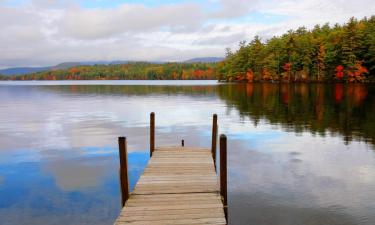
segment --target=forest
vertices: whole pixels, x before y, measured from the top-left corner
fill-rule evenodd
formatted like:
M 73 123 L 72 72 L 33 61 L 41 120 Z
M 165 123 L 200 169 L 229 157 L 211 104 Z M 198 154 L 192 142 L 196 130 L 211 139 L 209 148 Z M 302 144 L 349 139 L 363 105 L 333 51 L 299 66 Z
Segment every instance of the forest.
M 233 52 L 229 49 L 226 50 L 226 60 L 220 63 L 216 69 L 219 80 L 252 82 L 257 81 L 268 81 L 301 82 L 311 81 L 316 82 L 336 81 L 343 82 L 367 82 L 375 80 L 375 15 L 370 18 L 364 18 L 360 20 L 353 18 L 343 25 L 336 24 L 333 26 L 326 24 L 322 26 L 316 25 L 311 31 L 302 26 L 296 30 L 291 30 L 281 36 L 272 38 L 263 42 L 260 37 L 256 36 L 248 43 L 245 41 L 241 41 L 237 50 Z
M 209 80 L 216 79 L 215 70 L 214 72 L 215 63 L 164 63 L 130 62 L 132 63 L 120 64 L 104 65 L 78 66 L 66 69 L 53 70 L 9 77 L 4 76 L 0 78 L 15 80 L 199 80 Z

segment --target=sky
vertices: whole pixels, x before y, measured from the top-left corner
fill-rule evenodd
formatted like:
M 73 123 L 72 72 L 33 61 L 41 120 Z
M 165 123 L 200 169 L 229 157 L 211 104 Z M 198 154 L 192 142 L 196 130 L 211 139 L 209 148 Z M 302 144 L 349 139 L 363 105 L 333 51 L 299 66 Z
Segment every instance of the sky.
M 235 50 L 241 40 L 250 40 L 257 34 L 264 40 L 276 35 L 280 35 L 290 29 L 295 29 L 301 26 L 311 28 L 316 24 L 323 24 L 327 22 L 332 24 L 345 22 L 351 17 L 361 18 L 375 14 L 375 5 L 372 0 L 224 0 L 195 0 L 191 1 L 177 0 L 166 0 L 162 1 L 148 0 L 129 0 L 125 1 L 115 0 L 0 0 L 0 68 L 27 66 L 42 66 L 53 65 L 63 62 L 128 60 L 151 61 L 180 61 L 198 57 L 223 57 L 227 46 Z

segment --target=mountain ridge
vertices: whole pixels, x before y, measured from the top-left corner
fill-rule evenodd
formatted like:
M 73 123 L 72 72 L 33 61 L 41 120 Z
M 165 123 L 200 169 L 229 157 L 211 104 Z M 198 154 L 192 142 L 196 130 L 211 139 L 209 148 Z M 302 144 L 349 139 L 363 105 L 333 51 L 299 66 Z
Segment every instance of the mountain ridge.
M 53 66 L 37 67 L 13 67 L 4 69 L 0 69 L 0 75 L 6 76 L 21 75 L 52 70 L 68 69 L 77 66 L 81 66 L 106 65 L 125 64 L 133 62 L 138 62 L 136 61 L 115 60 L 113 61 L 98 61 L 76 62 L 64 62 Z M 223 61 L 224 57 L 198 57 L 197 58 L 193 58 L 183 61 L 178 63 L 211 63 Z M 157 63 L 167 63 L 169 62 L 151 61 L 146 61 L 144 62 Z

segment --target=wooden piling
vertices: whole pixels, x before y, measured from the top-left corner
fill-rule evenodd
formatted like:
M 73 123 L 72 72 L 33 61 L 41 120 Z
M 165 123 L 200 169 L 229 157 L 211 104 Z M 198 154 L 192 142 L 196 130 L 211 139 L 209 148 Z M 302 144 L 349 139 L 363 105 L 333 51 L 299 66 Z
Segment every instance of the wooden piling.
M 155 149 L 155 113 L 153 112 L 151 112 L 150 117 L 150 157 L 152 157 L 152 155 Z
M 212 142 L 211 151 L 214 163 L 215 169 L 216 171 L 216 156 L 217 140 L 217 134 L 218 130 L 217 121 L 217 114 L 215 114 L 213 115 L 212 132 Z
M 127 148 L 126 137 L 119 137 L 118 140 L 119 148 L 120 168 L 120 175 L 121 195 L 121 206 L 124 207 L 126 202 L 129 198 L 129 190 L 128 171 Z
M 227 222 L 228 220 L 228 213 L 227 194 L 227 140 L 226 135 L 222 134 L 220 136 L 220 193 L 223 199 L 224 211 Z

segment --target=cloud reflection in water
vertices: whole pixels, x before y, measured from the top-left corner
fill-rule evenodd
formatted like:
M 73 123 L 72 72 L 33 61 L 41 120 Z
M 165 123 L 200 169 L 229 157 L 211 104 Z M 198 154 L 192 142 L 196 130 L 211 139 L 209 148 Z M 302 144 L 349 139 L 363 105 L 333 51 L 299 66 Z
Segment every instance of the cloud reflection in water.
M 364 98 L 332 98 L 330 86 L 325 87 L 325 99 L 314 99 L 315 92 L 323 89 L 312 86 L 283 86 L 280 90 L 285 95 L 278 96 L 279 86 L 258 84 L 241 86 L 224 85 L 218 86 L 89 86 L 0 86 L 0 217 L 5 224 L 112 224 L 120 208 L 118 176 L 117 136 L 124 136 L 128 138 L 130 181 L 133 188 L 148 159 L 149 112 L 156 111 L 156 145 L 179 144 L 182 138 L 187 146 L 210 146 L 211 124 L 211 113 L 218 113 L 220 132 L 228 134 L 229 154 L 229 198 L 231 224 L 255 224 L 366 224 L 371 225 L 375 223 L 375 159 L 372 123 L 370 118 L 372 102 L 371 92 Z M 329 120 L 336 114 L 353 126 L 353 131 L 343 123 Z M 350 112 L 344 116 L 342 110 Z

